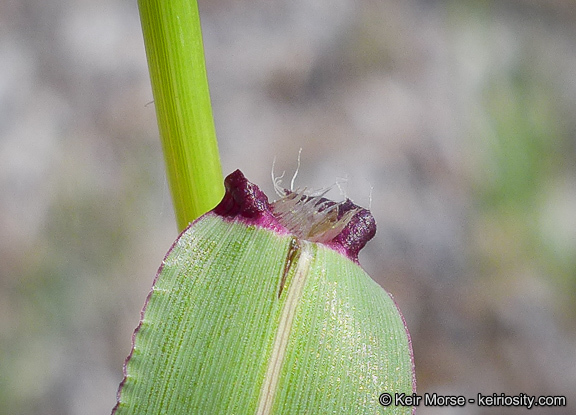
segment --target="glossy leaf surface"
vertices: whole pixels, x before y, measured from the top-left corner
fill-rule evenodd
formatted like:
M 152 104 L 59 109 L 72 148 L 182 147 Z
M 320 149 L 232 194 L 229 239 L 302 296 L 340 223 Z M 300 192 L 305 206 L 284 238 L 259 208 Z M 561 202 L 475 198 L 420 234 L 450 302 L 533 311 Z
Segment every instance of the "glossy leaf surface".
M 409 339 L 403 320 L 391 297 L 352 260 L 324 244 L 298 239 L 291 234 L 228 218 L 210 212 L 197 220 L 181 235 L 167 255 L 148 298 L 141 323 L 135 333 L 133 350 L 125 368 L 126 377 L 121 386 L 116 414 L 315 414 L 412 413 L 409 407 L 383 407 L 377 402 L 380 393 L 413 392 L 413 369 Z

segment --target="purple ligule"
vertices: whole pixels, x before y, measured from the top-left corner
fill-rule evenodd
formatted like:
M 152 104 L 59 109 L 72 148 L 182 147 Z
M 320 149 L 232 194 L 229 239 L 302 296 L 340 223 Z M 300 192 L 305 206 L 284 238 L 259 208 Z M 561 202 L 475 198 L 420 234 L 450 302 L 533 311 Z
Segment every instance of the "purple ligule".
M 370 240 L 375 236 L 376 230 L 376 222 L 369 210 L 362 208 L 356 205 L 348 198 L 344 203 L 339 206 L 338 218 L 342 217 L 347 211 L 354 209 L 357 211 L 345 227 L 330 243 L 343 248 L 347 256 L 358 263 L 358 255 L 360 251 L 366 244 Z
M 214 213 L 225 218 L 238 219 L 246 223 L 260 226 L 264 228 L 274 230 L 282 234 L 289 233 L 287 229 L 279 223 L 272 213 L 267 196 L 260 190 L 258 186 L 248 181 L 240 170 L 236 170 L 225 178 L 225 194 L 222 200 L 213 210 Z
M 292 233 L 307 240 L 307 236 L 298 235 L 298 230 L 289 231 L 286 225 L 286 217 L 274 212 L 274 207 L 270 204 L 266 195 L 260 190 L 258 186 L 248 181 L 240 170 L 236 170 L 224 179 L 226 192 L 221 202 L 214 208 L 213 212 L 225 218 L 239 220 L 246 223 L 263 227 L 284 234 Z M 327 232 L 329 240 L 320 240 L 320 242 L 345 255 L 353 261 L 358 263 L 358 253 L 375 234 L 376 230 L 376 224 L 374 218 L 368 210 L 359 207 L 348 199 L 340 204 L 324 198 L 302 195 L 298 195 L 298 203 L 304 204 L 315 199 L 310 205 L 310 214 L 314 214 L 314 207 L 317 213 L 326 212 L 337 204 L 337 214 L 335 220 L 347 224 L 334 236 Z M 294 192 L 286 191 L 286 195 L 289 197 Z
M 259 189 L 259 187 L 248 181 L 240 170 L 237 170 L 226 177 L 224 182 L 226 191 L 222 201 L 214 208 L 214 213 L 226 217 L 233 217 L 238 215 L 250 219 L 256 219 L 263 214 L 270 211 L 270 208 L 267 196 Z

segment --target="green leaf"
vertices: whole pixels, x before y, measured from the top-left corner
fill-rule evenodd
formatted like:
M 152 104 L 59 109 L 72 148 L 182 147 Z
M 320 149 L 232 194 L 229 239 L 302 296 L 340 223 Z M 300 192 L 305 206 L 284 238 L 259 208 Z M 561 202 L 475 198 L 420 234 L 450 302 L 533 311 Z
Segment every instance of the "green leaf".
M 364 272 L 359 265 L 327 243 L 309 242 L 279 228 L 238 215 L 220 215 L 218 209 L 200 218 L 184 231 L 166 256 L 147 300 L 141 323 L 135 332 L 133 349 L 125 368 L 125 378 L 120 390 L 116 414 L 337 414 L 412 413 L 412 407 L 381 406 L 377 400 L 382 392 L 412 394 L 414 381 L 410 341 L 402 317 L 390 296 Z M 225 198 L 221 204 L 230 212 L 238 209 L 226 204 L 238 198 Z

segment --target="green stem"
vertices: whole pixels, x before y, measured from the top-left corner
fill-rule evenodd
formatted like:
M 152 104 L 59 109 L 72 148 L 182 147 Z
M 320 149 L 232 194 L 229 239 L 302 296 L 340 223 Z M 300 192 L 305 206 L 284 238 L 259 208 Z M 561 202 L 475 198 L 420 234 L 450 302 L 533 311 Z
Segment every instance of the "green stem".
M 138 0 L 139 8 L 158 123 L 167 169 L 167 173 L 179 230 L 184 229 L 190 222 L 215 206 L 223 195 L 223 180 L 212 113 L 206 72 L 199 14 L 196 0 Z

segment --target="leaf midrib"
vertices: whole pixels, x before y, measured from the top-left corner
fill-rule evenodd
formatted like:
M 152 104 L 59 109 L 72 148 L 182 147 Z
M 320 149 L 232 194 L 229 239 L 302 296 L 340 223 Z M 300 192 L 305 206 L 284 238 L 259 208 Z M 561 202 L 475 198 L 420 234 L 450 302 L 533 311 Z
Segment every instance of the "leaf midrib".
M 304 288 L 313 258 L 312 247 L 313 244 L 307 241 L 301 241 L 299 252 L 295 261 L 293 262 L 292 267 L 295 267 L 294 275 L 289 284 L 286 301 L 281 313 L 272 349 L 261 390 L 256 412 L 256 415 L 271 415 L 277 388 L 280 380 L 280 373 L 283 364 L 296 310 Z

